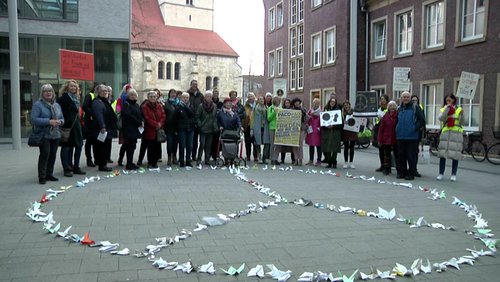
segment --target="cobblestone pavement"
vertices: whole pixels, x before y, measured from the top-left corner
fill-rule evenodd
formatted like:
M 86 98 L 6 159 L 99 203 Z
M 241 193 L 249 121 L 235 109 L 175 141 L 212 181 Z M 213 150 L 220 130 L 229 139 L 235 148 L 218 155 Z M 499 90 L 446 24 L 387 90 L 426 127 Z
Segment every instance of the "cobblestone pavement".
M 200 273 L 187 274 L 154 268 L 146 259 L 129 256 L 118 257 L 84 246 L 66 241 L 42 230 L 42 223 L 33 223 L 24 215 L 28 206 L 54 184 L 54 188 L 75 183 L 81 177 L 64 178 L 59 160 L 56 164 L 56 176 L 61 180 L 43 185 L 37 185 L 36 168 L 38 149 L 25 147 L 19 151 L 12 151 L 10 145 L 2 144 L 0 150 L 0 281 L 257 281 L 246 276 L 248 270 L 258 264 L 273 264 L 281 270 L 291 270 L 294 276 L 288 281 L 294 281 L 305 271 L 318 271 L 349 274 L 358 269 L 366 273 L 373 269 L 390 270 L 397 262 L 409 267 L 415 258 L 439 262 L 468 254 L 466 248 L 486 249 L 483 244 L 463 231 L 474 226 L 461 208 L 451 204 L 453 195 L 468 203 L 476 204 L 494 234 L 500 230 L 500 167 L 486 163 L 479 163 L 467 158 L 460 162 L 457 182 L 449 182 L 450 166 L 446 170 L 445 181 L 437 182 L 437 159 L 433 158 L 430 164 L 418 165 L 423 177 L 411 182 L 415 186 L 424 186 L 446 191 L 447 199 L 434 201 L 426 198 L 430 195 L 419 190 L 353 179 L 345 177 L 347 170 L 337 169 L 341 177 L 319 174 L 307 174 L 298 170 L 316 169 L 308 166 L 296 167 L 291 171 L 253 169 L 253 162 L 249 163 L 250 169 L 243 171 L 247 177 L 275 190 L 289 200 L 304 198 L 320 203 L 348 206 L 369 211 L 377 211 L 379 206 L 388 209 L 395 208 L 398 213 L 413 219 L 424 216 L 427 221 L 456 227 L 457 231 L 440 230 L 429 228 L 412 228 L 400 222 L 331 212 L 325 209 L 284 204 L 233 220 L 222 226 L 209 227 L 207 231 L 195 232 L 192 237 L 164 249 L 155 256 L 182 263 L 189 260 L 198 265 L 213 262 L 217 270 L 215 275 Z M 93 240 L 117 242 L 133 251 L 154 243 L 157 237 L 177 235 L 183 228 L 193 230 L 203 217 L 245 209 L 251 203 L 266 202 L 270 199 L 225 170 L 199 169 L 164 171 L 165 162 L 160 164 L 161 173 L 147 172 L 143 174 L 123 175 L 89 184 L 83 188 L 73 188 L 42 207 L 44 211 L 53 211 L 55 219 L 64 226 L 73 225 L 72 231 L 81 235 L 88 231 Z M 398 278 L 398 282 L 409 279 L 439 281 L 498 281 L 500 261 L 494 257 L 481 257 L 474 266 L 462 265 L 461 270 L 449 269 L 445 272 L 419 275 L 414 278 Z M 356 150 L 355 160 L 356 168 L 348 173 L 396 181 L 394 174 L 388 177 L 373 171 L 378 165 L 378 156 L 375 148 Z M 245 262 L 247 267 L 239 277 L 225 276 L 219 268 L 236 267 Z M 83 167 L 89 176 L 98 175 L 97 169 Z M 118 145 L 113 143 L 113 157 L 116 162 Z

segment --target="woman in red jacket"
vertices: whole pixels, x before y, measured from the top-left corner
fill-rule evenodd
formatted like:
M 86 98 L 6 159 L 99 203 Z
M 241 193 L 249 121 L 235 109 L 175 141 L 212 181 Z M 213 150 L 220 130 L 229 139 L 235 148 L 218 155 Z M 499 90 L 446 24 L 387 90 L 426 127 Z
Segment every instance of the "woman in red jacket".
M 396 136 L 396 132 L 395 130 L 398 119 L 397 104 L 393 101 L 388 102 L 388 112 L 381 118 L 378 132 L 377 141 L 383 152 L 383 172 L 385 176 L 391 173 L 391 152 L 394 152 L 396 163 L 396 168 L 399 176 L 398 153 Z
M 165 112 L 161 104 L 157 102 L 158 96 L 155 91 L 149 91 L 147 95 L 147 101 L 142 108 L 143 112 L 144 120 L 144 140 L 147 144 L 147 151 L 148 167 L 153 168 L 158 168 L 157 164 L 159 159 L 161 158 L 161 143 L 157 139 L 157 131 L 163 128 L 166 118 Z

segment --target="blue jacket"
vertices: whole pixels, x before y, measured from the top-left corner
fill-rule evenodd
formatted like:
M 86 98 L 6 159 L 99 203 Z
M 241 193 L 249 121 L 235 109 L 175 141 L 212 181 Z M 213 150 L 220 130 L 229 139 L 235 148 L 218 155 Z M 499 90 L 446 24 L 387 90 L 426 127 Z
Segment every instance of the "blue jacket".
M 217 116 L 217 120 L 219 127 L 223 127 L 224 130 L 237 130 L 241 128 L 242 124 L 240 118 L 237 113 L 233 113 L 232 117 L 223 110 L 219 111 L 219 112 Z
M 419 132 L 425 123 L 425 122 L 422 110 L 411 102 L 405 105 L 401 105 L 398 110 L 398 121 L 396 127 L 396 140 L 419 140 Z
M 59 126 L 55 127 L 50 127 L 50 120 L 53 119 L 52 116 L 51 106 L 42 100 L 39 100 L 33 104 L 31 115 L 31 121 L 33 125 L 33 132 L 39 132 L 45 130 L 44 138 L 49 139 L 58 139 L 61 137 L 59 129 Z M 62 126 L 64 123 L 64 118 L 59 104 L 54 101 L 53 105 L 55 112 L 56 119 L 60 120 Z

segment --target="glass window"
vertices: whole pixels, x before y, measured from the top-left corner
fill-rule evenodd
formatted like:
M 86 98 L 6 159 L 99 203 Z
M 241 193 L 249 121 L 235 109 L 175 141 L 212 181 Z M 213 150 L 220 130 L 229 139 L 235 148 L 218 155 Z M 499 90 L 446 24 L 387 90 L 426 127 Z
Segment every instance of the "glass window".
M 271 31 L 275 30 L 275 9 L 273 6 L 270 10 L 269 8 L 269 16 L 268 21 L 269 31 Z
M 299 22 L 303 21 L 304 17 L 304 0 L 299 0 L 298 5 L 298 20 Z
M 297 86 L 296 75 L 296 61 L 291 59 L 289 67 L 289 72 L 290 90 L 295 90 Z
M 321 6 L 322 2 L 322 0 L 311 0 L 312 4 L 311 2 L 312 9 L 313 8 L 320 6 Z
M 315 34 L 317 35 L 313 35 L 311 40 L 312 42 L 312 53 L 311 55 L 312 67 L 317 67 L 321 66 L 321 50 L 322 46 L 321 41 L 321 35 L 319 34 Z
M 282 26 L 283 26 L 283 3 L 278 3 L 276 6 L 276 12 L 277 26 L 278 28 Z
M 299 89 L 303 89 L 304 73 L 304 67 L 303 60 L 304 59 L 300 58 L 298 59 L 297 60 L 297 88 Z
M 167 80 L 171 80 L 172 78 L 172 64 L 171 62 L 167 62 L 166 67 L 166 78 Z
M 385 58 L 386 54 L 386 21 L 384 18 L 384 20 L 374 23 L 372 27 L 373 33 L 373 49 L 372 47 L 373 53 L 373 58 L 376 59 Z
M 176 62 L 174 66 L 174 80 L 180 80 L 180 63 Z
M 18 14 L 19 18 L 39 19 L 56 20 L 78 21 L 78 6 L 79 0 L 38 0 L 34 1 L 18 0 Z M 7 15 L 8 11 L 7 4 L 7 0 L 2 0 L 0 3 L 0 15 Z
M 268 55 L 268 69 L 269 77 L 274 77 L 275 73 L 274 74 L 275 68 L 275 56 L 274 51 L 270 51 Z
M 207 78 L 206 76 L 205 89 L 210 90 L 208 89 L 212 89 L 212 77 L 208 76 Z
M 304 28 L 303 24 L 302 24 L 297 27 L 298 35 L 298 54 L 301 55 L 303 54 L 304 50 Z
M 335 62 L 335 29 L 332 29 L 325 32 L 325 57 L 326 55 L 325 62 L 326 64 L 330 64 Z
M 59 65 L 59 49 L 63 47 L 61 38 L 45 37 L 38 37 L 38 46 L 39 75 L 41 79 L 52 78 L 57 78 L 59 75 L 60 66 Z M 94 64 L 99 58 L 94 57 Z M 96 69 L 99 65 L 95 65 Z
M 444 42 L 444 5 L 443 1 L 439 1 L 434 3 L 429 4 L 424 6 L 424 22 L 425 44 L 424 48 L 430 48 L 442 46 Z
M 94 56 L 95 80 L 104 82 L 113 88 L 115 97 L 120 94 L 120 92 L 124 84 L 128 83 L 128 43 L 126 42 L 94 40 Z
M 290 29 L 290 57 L 294 58 L 297 54 L 297 31 L 296 27 L 294 27 Z
M 421 102 L 424 107 L 424 113 L 426 121 L 426 127 L 429 129 L 436 129 L 440 128 L 441 124 L 438 118 L 443 101 L 444 98 L 443 93 L 443 83 L 429 83 L 422 85 L 422 97 Z
M 186 5 L 193 5 L 193 0 L 186 0 Z
M 213 82 L 213 86 L 214 88 L 219 87 L 219 78 L 218 77 L 214 77 Z
M 482 94 L 481 90 L 482 90 L 481 86 L 484 78 L 480 77 L 476 90 L 475 94 L 473 99 L 458 98 L 457 104 L 462 107 L 464 120 L 464 125 L 465 129 L 470 130 L 479 130 L 480 126 L 480 116 L 481 108 L 480 103 Z M 459 80 L 456 80 L 454 90 L 455 96 L 459 84 Z
M 406 54 L 412 51 L 413 28 L 412 19 L 413 14 L 411 10 L 402 14 L 396 15 L 396 28 L 397 32 L 395 36 L 396 36 L 396 50 L 397 54 Z
M 299 0 L 291 0 L 290 3 L 290 15 L 291 25 L 293 25 L 297 23 L 297 1 Z
M 461 24 L 460 26 L 461 30 L 461 40 L 464 41 L 480 38 L 484 36 L 485 24 L 485 7 L 487 4 L 488 0 L 460 0 L 461 8 L 461 14 L 460 12 Z
M 283 72 L 283 52 L 282 48 L 278 48 L 280 49 L 276 49 L 276 72 L 278 76 L 281 76 Z
M 158 69 L 157 71 L 158 75 L 158 79 L 162 79 L 166 78 L 164 76 L 164 68 L 165 70 L 164 65 L 165 65 L 163 61 L 160 61 L 158 64 Z

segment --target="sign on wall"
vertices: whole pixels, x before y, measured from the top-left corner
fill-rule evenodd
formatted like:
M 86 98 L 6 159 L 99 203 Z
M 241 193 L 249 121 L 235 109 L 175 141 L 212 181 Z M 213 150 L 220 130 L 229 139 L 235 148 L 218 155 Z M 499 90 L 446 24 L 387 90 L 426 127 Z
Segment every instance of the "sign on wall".
M 463 71 L 462 71 L 456 94 L 456 97 L 464 98 L 473 100 L 472 99 L 474 98 L 478 82 L 480 77 L 479 74 L 471 73 Z
M 71 79 L 89 81 L 94 81 L 94 55 L 90 53 L 80 52 L 62 49 L 59 49 L 60 61 L 60 68 L 61 78 L 67 79 Z
M 393 74 L 393 91 L 409 91 L 410 89 L 410 73 L 411 69 L 408 67 L 394 67 Z
M 277 95 L 283 97 L 281 98 L 286 98 L 287 96 L 287 80 L 285 79 L 274 79 L 273 82 L 273 96 Z M 282 95 L 279 94 L 283 93 L 282 94 Z
M 301 117 L 302 113 L 300 110 L 282 109 L 277 110 L 277 121 L 275 135 L 275 144 L 280 145 L 292 146 L 297 147 L 299 146 L 301 126 Z

